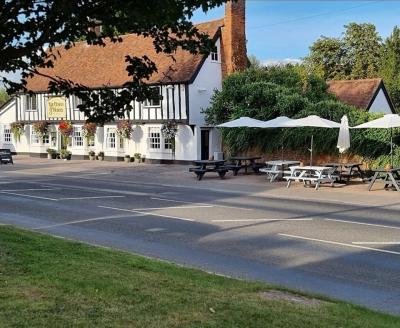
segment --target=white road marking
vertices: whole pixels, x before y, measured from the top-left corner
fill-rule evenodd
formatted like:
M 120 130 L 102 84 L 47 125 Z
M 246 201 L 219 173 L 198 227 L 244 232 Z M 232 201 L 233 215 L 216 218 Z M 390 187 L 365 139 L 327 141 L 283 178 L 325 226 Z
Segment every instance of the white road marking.
M 48 200 L 53 201 L 58 201 L 58 199 L 51 198 L 38 196 L 28 195 L 11 192 L 8 192 L 0 191 L 0 193 L 5 194 L 18 196 L 23 197 L 38 199 Z
M 119 211 L 131 212 L 136 213 L 142 214 L 146 215 L 151 216 L 161 217 L 174 219 L 186 221 L 190 221 L 195 222 L 195 220 L 193 219 L 179 217 L 167 215 L 158 214 L 154 213 L 141 211 L 125 209 L 112 207 L 104 206 L 97 206 L 101 208 L 111 209 Z
M 399 229 L 400 231 L 400 227 L 394 226 L 385 225 L 379 224 L 366 223 L 354 221 L 341 220 L 337 219 L 323 219 L 326 221 L 331 221 L 344 223 L 353 224 L 363 225 L 370 226 L 380 227 L 382 228 Z
M 211 220 L 211 222 L 269 222 L 288 221 L 311 221 L 314 219 L 310 218 L 304 218 L 300 219 L 227 219 L 215 220 Z
M 188 204 L 193 204 L 206 205 L 210 205 L 215 207 L 219 207 L 228 208 L 245 210 L 249 211 L 253 211 L 253 209 L 240 207 L 232 206 L 221 205 L 217 204 L 205 203 L 191 202 L 175 200 L 162 198 L 155 197 L 151 197 L 151 199 L 155 200 L 159 200 L 163 201 L 179 203 Z
M 5 192 L 15 192 L 32 191 L 47 191 L 58 190 L 61 188 L 30 188 L 28 189 L 4 189 L 0 191 Z
M 144 230 L 148 232 L 154 232 L 152 233 L 164 231 L 167 229 L 161 228 L 152 228 Z
M 352 244 L 359 245 L 365 245 L 363 244 L 367 245 L 369 244 L 372 245 L 400 245 L 400 242 L 352 242 Z
M 96 196 L 78 197 L 72 197 L 60 198 L 57 200 L 74 200 L 91 199 L 95 199 L 112 198 L 123 198 L 127 196 L 114 195 L 112 196 Z
M 300 236 L 281 233 L 278 234 L 278 235 L 290 238 L 306 240 L 329 244 L 342 246 L 354 248 L 363 249 L 377 252 L 393 254 L 398 255 L 400 255 L 400 252 L 393 251 L 381 249 L 374 248 L 358 245 L 356 245 L 344 243 L 332 241 L 313 238 L 311 238 Z
M 186 209 L 203 208 L 211 208 L 215 206 L 209 205 L 199 205 L 197 206 L 179 206 L 163 207 L 145 208 L 138 208 L 132 209 L 130 210 L 137 211 L 154 210 L 174 209 Z
M 116 215 L 100 217 L 93 218 L 80 220 L 71 221 L 62 223 L 44 226 L 33 228 L 33 230 L 39 230 L 57 227 L 81 223 L 97 221 L 114 219 L 123 218 L 133 217 L 144 216 L 141 214 L 126 214 L 124 215 Z

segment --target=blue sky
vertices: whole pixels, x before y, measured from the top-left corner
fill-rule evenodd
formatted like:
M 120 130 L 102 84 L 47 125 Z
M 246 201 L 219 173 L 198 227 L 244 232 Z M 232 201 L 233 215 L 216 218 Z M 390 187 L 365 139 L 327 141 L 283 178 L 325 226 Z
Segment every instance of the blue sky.
M 379 33 L 383 37 L 389 36 L 394 26 L 400 24 L 400 1 L 375 0 L 367 1 L 316 1 L 300 1 L 246 0 L 246 29 L 248 44 L 248 53 L 254 55 L 262 61 L 274 59 L 299 58 L 306 56 L 310 45 L 322 35 L 335 37 L 340 36 L 343 31 L 343 26 L 351 22 L 362 23 L 366 22 L 375 24 Z M 192 20 L 199 22 L 224 16 L 224 10 L 221 6 L 206 14 L 200 11 L 196 12 Z

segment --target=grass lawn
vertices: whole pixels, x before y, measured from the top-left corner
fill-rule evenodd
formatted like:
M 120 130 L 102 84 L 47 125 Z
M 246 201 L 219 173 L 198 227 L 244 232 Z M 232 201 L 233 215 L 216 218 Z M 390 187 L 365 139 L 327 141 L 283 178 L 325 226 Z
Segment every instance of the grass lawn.
M 361 327 L 400 327 L 400 318 L 378 313 L 347 303 L 328 301 L 316 306 L 262 298 L 258 292 L 274 289 L 266 284 L 248 282 L 225 278 L 122 252 L 94 247 L 6 226 L 0 226 L 0 327 L 158 327 L 216 327 L 220 328 L 245 327 L 289 327 Z

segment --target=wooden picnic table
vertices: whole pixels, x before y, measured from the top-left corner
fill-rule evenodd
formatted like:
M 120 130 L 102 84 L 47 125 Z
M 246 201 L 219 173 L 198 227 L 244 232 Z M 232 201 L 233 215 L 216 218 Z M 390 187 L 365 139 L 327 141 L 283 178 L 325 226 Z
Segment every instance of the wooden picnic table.
M 398 191 L 400 192 L 400 185 L 399 187 L 400 179 L 400 168 L 393 168 L 395 169 L 384 170 L 386 169 L 381 169 L 373 170 L 374 174 L 370 182 L 368 187 L 368 191 L 370 191 L 377 180 L 383 180 L 385 183 L 384 188 L 386 189 L 390 187 L 394 188 Z
M 236 165 L 240 167 L 243 167 L 245 168 L 245 174 L 249 173 L 247 169 L 250 165 L 256 174 L 263 165 L 264 167 L 263 163 L 262 165 L 257 165 L 258 163 L 254 162 L 257 160 L 262 158 L 258 156 L 234 156 L 236 157 L 232 157 L 231 160 L 236 161 Z M 244 162 L 244 165 L 242 166 L 242 162 Z M 249 164 L 246 163 L 249 162 Z
M 325 182 L 329 182 L 332 188 L 334 186 L 335 178 L 333 175 L 335 168 L 334 167 L 320 166 L 290 166 L 291 175 L 287 177 L 283 177 L 288 181 L 287 188 L 291 187 L 290 186 L 292 181 L 300 181 L 304 183 L 304 186 L 308 186 L 312 183 L 315 183 L 315 189 L 318 190 L 321 183 Z
M 365 175 L 364 171 L 361 168 L 362 163 L 324 163 L 323 166 L 331 167 L 335 167 L 337 172 L 339 173 L 339 180 L 342 180 L 343 177 L 346 177 L 346 183 L 349 183 L 350 179 L 353 178 L 357 177 L 361 178 L 364 183 Z
M 198 180 L 200 181 L 207 172 L 214 172 L 218 173 L 219 177 L 222 179 L 228 171 L 229 169 L 225 167 L 224 166 L 225 160 L 196 160 L 192 162 L 198 167 L 193 167 L 189 168 L 189 172 L 192 172 L 196 174 Z
M 272 182 L 279 178 L 283 178 L 285 173 L 290 175 L 292 171 L 288 171 L 289 166 L 298 166 L 300 163 L 300 161 L 290 160 L 274 160 L 272 161 L 266 161 L 265 164 L 266 164 L 266 168 L 261 168 L 260 171 L 267 174 L 267 178 Z
M 0 149 L 0 164 L 9 164 L 9 163 L 13 164 L 12 154 L 10 150 L 8 149 Z

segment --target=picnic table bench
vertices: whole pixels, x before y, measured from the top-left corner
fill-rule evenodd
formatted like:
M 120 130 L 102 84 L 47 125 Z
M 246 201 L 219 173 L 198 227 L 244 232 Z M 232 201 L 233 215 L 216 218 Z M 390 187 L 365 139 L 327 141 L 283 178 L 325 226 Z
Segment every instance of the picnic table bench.
M 334 167 L 336 168 L 336 172 L 339 176 L 339 180 L 343 180 L 344 178 L 346 183 L 350 183 L 350 179 L 357 178 L 361 178 L 364 183 L 366 180 L 366 176 L 364 172 L 361 168 L 362 163 L 326 163 L 322 165 L 328 167 Z
M 377 180 L 383 180 L 385 184 L 384 187 L 385 189 L 392 188 L 397 189 L 395 190 L 400 191 L 400 168 L 392 168 L 394 169 L 384 170 L 383 169 L 373 170 L 374 174 L 370 181 L 368 188 L 368 191 L 370 191 Z
M 194 161 L 194 164 L 198 166 L 194 167 L 190 167 L 188 172 L 192 172 L 196 174 L 198 180 L 200 181 L 207 172 L 214 172 L 218 173 L 219 177 L 222 179 L 224 178 L 229 169 L 228 167 L 224 166 L 225 161 L 223 160 L 196 160 L 198 161 Z
M 258 163 L 255 161 L 262 158 L 258 156 L 236 156 L 231 158 L 232 160 L 236 162 L 236 166 L 244 167 L 246 175 L 248 172 L 248 167 L 252 167 L 253 172 L 258 173 L 259 173 L 260 168 L 266 167 L 264 163 Z
M 303 182 L 304 186 L 308 186 L 315 183 L 315 189 L 318 190 L 321 183 L 325 183 L 326 182 L 330 183 L 330 186 L 333 187 L 334 183 L 337 178 L 338 177 L 334 175 L 335 167 L 315 166 L 291 166 L 290 168 L 291 172 L 291 176 L 283 177 L 288 181 L 287 188 L 290 188 L 291 182 L 295 181 L 299 182 Z
M 0 149 L 0 164 L 13 164 L 13 160 L 11 152 L 9 149 Z
M 269 161 L 265 162 L 266 166 L 266 167 L 260 169 L 260 172 L 265 173 L 267 174 L 267 178 L 272 182 L 279 178 L 283 178 L 286 175 L 290 175 L 291 171 L 289 170 L 290 166 L 300 165 L 300 161 L 280 160 L 275 160 L 273 161 Z

